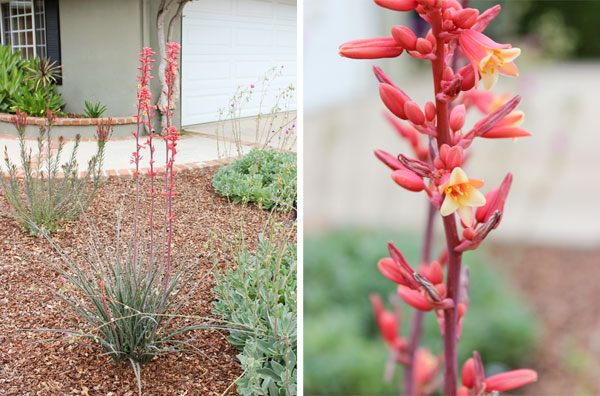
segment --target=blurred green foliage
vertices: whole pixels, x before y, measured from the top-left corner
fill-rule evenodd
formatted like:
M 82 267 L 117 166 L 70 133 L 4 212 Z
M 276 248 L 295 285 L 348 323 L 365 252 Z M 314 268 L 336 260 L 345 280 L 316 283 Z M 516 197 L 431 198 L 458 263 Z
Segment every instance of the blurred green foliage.
M 518 36 L 539 49 L 543 56 L 551 58 L 595 58 L 600 57 L 600 40 L 598 40 L 598 17 L 600 13 L 600 1 L 591 0 L 555 0 L 551 1 L 525 0 L 516 1 L 512 0 L 472 0 L 468 6 L 478 9 L 482 12 L 496 4 L 501 4 L 502 11 L 486 30 L 486 34 L 500 42 L 509 42 L 510 37 Z
M 387 255 L 386 241 L 392 239 L 411 264 L 418 264 L 420 244 L 417 236 L 390 231 L 366 229 L 346 229 L 324 234 L 306 235 L 304 242 L 304 363 L 304 387 L 306 395 L 371 395 L 396 394 L 400 388 L 401 370 L 397 370 L 392 384 L 384 384 L 383 371 L 388 354 L 375 325 L 368 295 L 375 292 L 387 297 L 395 292 L 395 285 L 380 274 L 376 266 L 377 261 Z M 459 350 L 460 365 L 476 350 L 480 351 L 489 374 L 507 368 L 519 367 L 529 356 L 534 346 L 536 323 L 527 305 L 498 270 L 488 263 L 484 254 L 469 251 L 463 258 L 471 271 L 471 304 L 465 319 Z M 428 313 L 427 317 L 424 344 L 437 352 L 442 352 L 442 340 L 434 313 Z M 403 334 L 407 334 L 412 311 L 406 308 L 403 323 Z

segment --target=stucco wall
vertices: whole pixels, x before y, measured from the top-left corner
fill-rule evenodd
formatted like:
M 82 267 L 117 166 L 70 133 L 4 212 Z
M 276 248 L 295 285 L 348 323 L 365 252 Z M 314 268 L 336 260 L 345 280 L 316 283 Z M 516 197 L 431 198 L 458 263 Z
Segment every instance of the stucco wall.
M 63 84 L 59 88 L 66 105 L 65 111 L 82 112 L 84 108 L 84 100 L 95 102 L 100 101 L 108 107 L 105 116 L 120 116 L 135 114 L 137 55 L 142 46 L 142 24 L 140 0 L 59 0 L 60 31 L 63 79 Z

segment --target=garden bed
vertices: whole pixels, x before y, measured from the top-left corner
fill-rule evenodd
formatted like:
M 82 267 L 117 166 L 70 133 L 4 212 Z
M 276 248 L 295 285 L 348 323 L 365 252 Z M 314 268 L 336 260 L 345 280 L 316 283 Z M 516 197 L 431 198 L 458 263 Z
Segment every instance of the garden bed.
M 34 328 L 71 328 L 70 320 L 77 320 L 75 316 L 60 299 L 38 284 L 32 278 L 40 279 L 58 291 L 63 285 L 59 275 L 41 260 L 49 260 L 60 264 L 59 256 L 44 239 L 28 237 L 8 214 L 8 205 L 2 196 L 0 204 L 0 289 L 0 395 L 63 395 L 70 394 L 93 395 L 137 395 L 136 377 L 128 364 L 116 365 L 108 358 L 84 346 L 68 343 L 68 339 L 60 342 L 38 343 L 34 341 L 52 338 L 49 333 L 23 330 Z M 177 173 L 177 195 L 174 201 L 175 221 L 174 246 L 176 251 L 186 246 L 190 259 L 203 266 L 198 276 L 207 275 L 190 300 L 196 303 L 181 313 L 190 315 L 211 316 L 214 281 L 212 276 L 211 237 L 215 231 L 220 236 L 212 240 L 220 268 L 231 261 L 227 253 L 239 230 L 232 224 L 232 218 L 238 220 L 243 216 L 245 225 L 244 236 L 249 246 L 253 246 L 269 213 L 252 206 L 243 208 L 239 205 L 233 205 L 215 193 L 212 187 L 212 179 L 215 169 L 204 169 Z M 236 395 L 234 382 L 242 373 L 235 355 L 239 352 L 226 340 L 227 332 L 214 330 L 200 330 L 190 335 L 196 339 L 192 343 L 202 353 L 184 352 L 161 356 L 142 368 L 143 395 Z M 99 234 L 104 246 L 114 246 L 116 213 L 124 200 L 123 225 L 127 224 L 132 212 L 134 195 L 134 182 L 130 179 L 110 178 L 86 213 Z M 54 237 L 72 257 L 87 253 L 89 227 L 81 217 L 57 233 Z M 149 201 L 146 194 L 142 194 L 142 214 L 147 212 Z M 142 189 L 149 190 L 149 180 L 142 178 Z M 287 224 L 293 224 L 287 215 L 277 220 Z
M 55 139 L 62 135 L 66 139 L 74 139 L 77 134 L 81 135 L 82 139 L 93 139 L 96 133 L 97 125 L 101 120 L 106 120 L 108 117 L 100 118 L 88 118 L 79 117 L 75 118 L 55 118 L 55 124 L 52 129 L 52 134 Z M 132 116 L 124 117 L 112 117 L 113 132 L 112 137 L 130 137 L 132 132 L 136 127 L 136 118 Z M 17 132 L 12 123 L 13 114 L 0 113 L 0 135 L 17 136 Z M 35 138 L 39 137 L 39 127 L 45 124 L 46 119 L 38 117 L 28 117 L 25 135 L 28 138 Z

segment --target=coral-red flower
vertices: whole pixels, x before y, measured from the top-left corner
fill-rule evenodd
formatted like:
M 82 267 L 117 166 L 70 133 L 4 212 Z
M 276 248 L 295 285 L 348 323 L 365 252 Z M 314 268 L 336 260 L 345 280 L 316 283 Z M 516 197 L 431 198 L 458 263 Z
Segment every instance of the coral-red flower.
M 469 60 L 474 68 L 477 68 L 481 75 L 484 85 L 487 90 L 491 89 L 498 79 L 498 73 L 510 76 L 518 76 L 518 70 L 513 61 L 520 53 L 520 48 L 514 48 L 509 44 L 501 44 L 497 43 L 478 31 L 472 30 L 465 30 L 460 34 L 459 41 L 460 46 L 464 54 Z

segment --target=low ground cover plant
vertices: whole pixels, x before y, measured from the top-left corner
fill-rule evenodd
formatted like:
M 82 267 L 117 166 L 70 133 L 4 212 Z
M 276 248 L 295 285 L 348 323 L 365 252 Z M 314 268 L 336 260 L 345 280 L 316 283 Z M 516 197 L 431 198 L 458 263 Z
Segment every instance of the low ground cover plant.
M 64 106 L 60 93 L 56 93 L 56 77 L 59 69 L 50 61 L 37 58 L 23 59 L 19 50 L 12 52 L 11 46 L 0 46 L 0 112 L 7 112 L 14 113 L 18 110 L 31 116 L 42 117 L 46 115 L 47 110 L 57 113 Z
M 275 207 L 285 210 L 292 210 L 297 197 L 296 180 L 297 176 L 296 157 L 292 152 L 281 152 L 274 149 L 264 149 L 254 148 L 242 158 L 236 160 L 231 164 L 219 168 L 213 180 L 213 186 L 218 193 L 233 200 L 233 202 L 255 202 L 266 209 Z
M 20 166 L 13 162 L 5 148 L 4 169 L 0 168 L 0 184 L 16 219 L 30 235 L 41 235 L 53 233 L 64 223 L 74 220 L 89 206 L 102 183 L 101 174 L 104 159 L 105 145 L 112 132 L 111 120 L 99 123 L 96 131 L 97 150 L 95 155 L 89 160 L 86 172 L 81 176 L 76 156 L 80 141 L 79 134 L 75 139 L 71 153 L 67 161 L 63 162 L 62 156 L 65 142 L 60 136 L 55 152 L 53 148 L 52 129 L 55 118 L 54 113 L 47 111 L 45 125 L 40 127 L 37 142 L 37 152 L 34 156 L 34 150 L 26 144 L 25 131 L 27 124 L 27 114 L 18 112 L 11 120 L 17 130 L 20 149 Z
M 415 235 L 390 229 L 346 228 L 306 236 L 304 240 L 304 308 L 306 313 L 304 319 L 304 394 L 309 395 L 342 395 L 346 394 L 379 395 L 399 394 L 403 380 L 401 372 L 390 367 L 387 376 L 391 381 L 381 381 L 389 354 L 381 340 L 368 296 L 375 289 L 384 297 L 393 296 L 397 288 L 365 263 L 376 262 L 385 252 L 385 243 L 391 238 L 395 239 L 407 260 L 418 260 L 420 255 L 418 239 Z M 516 367 L 530 362 L 528 358 L 536 348 L 538 326 L 531 308 L 497 266 L 488 264 L 489 259 L 487 253 L 479 251 L 465 258 L 465 265 L 469 265 L 471 282 L 479 287 L 472 289 L 470 310 L 473 320 L 465 322 L 458 350 L 458 359 L 468 359 L 475 349 L 488 359 L 490 369 L 501 371 L 506 367 Z M 439 354 L 443 349 L 436 317 L 430 315 L 425 318 L 422 343 L 430 347 L 433 354 Z M 402 332 L 410 331 L 410 308 L 405 306 L 400 309 L 402 320 L 399 325 Z
M 255 254 L 251 254 L 245 245 L 241 245 L 233 266 L 216 276 L 214 312 L 233 326 L 230 330 L 229 341 L 241 351 L 238 356 L 245 374 L 237 382 L 239 394 L 244 395 L 292 396 L 297 394 L 297 370 L 296 366 L 297 342 L 296 245 L 285 241 L 275 242 L 263 238 L 259 243 Z

